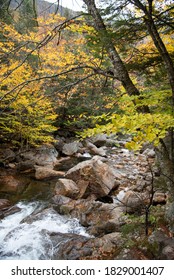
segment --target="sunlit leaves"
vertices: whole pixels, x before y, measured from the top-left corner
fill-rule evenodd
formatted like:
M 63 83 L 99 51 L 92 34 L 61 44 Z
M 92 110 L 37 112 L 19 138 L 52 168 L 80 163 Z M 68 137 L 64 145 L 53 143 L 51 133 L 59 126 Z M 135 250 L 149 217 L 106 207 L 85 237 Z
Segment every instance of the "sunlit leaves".
M 152 143 L 156 146 L 159 146 L 160 140 L 164 138 L 168 132 L 169 128 L 174 128 L 174 117 L 171 108 L 170 100 L 171 98 L 171 91 L 167 90 L 159 91 L 147 92 L 141 95 L 139 100 L 137 100 L 137 96 L 132 96 L 124 95 L 119 99 L 118 103 L 122 111 L 120 114 L 116 114 L 104 115 L 95 119 L 95 121 L 101 123 L 100 125 L 96 125 L 96 127 L 85 131 L 81 134 L 83 138 L 94 135 L 98 133 L 106 133 L 108 134 L 121 132 L 123 134 L 128 134 L 132 136 L 132 140 L 125 145 L 129 149 L 138 150 L 142 147 L 144 143 L 148 142 Z M 152 109 L 152 113 L 147 113 L 145 114 L 136 112 L 137 106 L 148 105 Z

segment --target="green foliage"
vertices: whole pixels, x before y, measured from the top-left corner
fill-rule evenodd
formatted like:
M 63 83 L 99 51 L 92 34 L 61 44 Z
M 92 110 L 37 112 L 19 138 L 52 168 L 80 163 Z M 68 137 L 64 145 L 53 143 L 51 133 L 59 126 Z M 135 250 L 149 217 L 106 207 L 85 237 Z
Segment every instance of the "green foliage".
M 148 142 L 152 143 L 156 146 L 158 146 L 161 138 L 162 140 L 166 135 L 169 129 L 174 127 L 174 119 L 172 114 L 171 105 L 171 90 L 164 90 L 160 91 L 147 92 L 143 93 L 138 99 L 137 96 L 129 96 L 125 94 L 118 100 L 119 107 L 122 113 L 118 114 L 106 114 L 102 115 L 100 119 L 103 119 L 106 123 L 103 125 L 96 124 L 95 128 L 84 131 L 81 135 L 84 138 L 99 133 L 107 133 L 107 134 L 120 132 L 124 134 L 132 134 L 132 141 L 126 144 L 127 149 L 139 150 L 144 143 Z M 145 114 L 137 112 L 137 108 L 142 106 L 147 104 L 151 111 L 151 113 L 147 113 Z
M 10 24 L 12 20 L 12 19 L 9 12 L 9 0 L 5 1 L 4 0 L 0 0 L 0 17 L 1 21 L 6 22 L 4 23 Z
M 35 5 L 35 0 L 25 0 L 23 1 L 22 1 L 21 5 L 18 10 L 19 15 L 18 20 L 16 26 L 17 30 L 22 33 L 27 33 L 30 31 L 34 30 L 38 25 L 37 21 L 37 17 Z

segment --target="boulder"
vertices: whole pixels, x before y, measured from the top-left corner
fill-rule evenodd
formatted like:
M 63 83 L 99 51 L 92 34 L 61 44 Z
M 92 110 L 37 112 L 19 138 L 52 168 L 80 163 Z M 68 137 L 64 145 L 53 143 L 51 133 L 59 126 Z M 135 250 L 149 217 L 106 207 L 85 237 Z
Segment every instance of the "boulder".
M 55 187 L 55 194 L 58 195 L 62 195 L 75 199 L 77 199 L 80 191 L 76 183 L 73 181 L 69 179 L 61 178 L 63 179 L 58 179 L 58 180 Z
M 20 208 L 16 206 L 12 206 L 11 202 L 9 200 L 5 199 L 0 199 L 0 217 L 1 219 L 7 216 L 15 213 L 20 211 L 21 210 Z
M 90 140 L 95 146 L 100 147 L 105 146 L 108 139 L 107 140 L 107 135 L 105 134 L 98 134 L 98 135 L 91 137 Z
M 96 155 L 98 155 L 104 157 L 106 156 L 106 152 L 104 148 L 102 147 L 98 148 L 93 144 L 92 143 L 87 141 L 86 144 L 87 148 L 90 150 L 91 154 Z
M 54 146 L 58 152 L 62 152 L 63 147 L 65 143 L 65 138 L 56 137 L 54 144 Z
M 121 234 L 119 233 L 111 233 L 113 234 L 108 234 L 100 238 L 91 238 L 83 236 L 68 234 L 64 235 L 64 241 L 61 240 L 62 236 L 62 234 L 60 238 L 60 234 L 55 234 L 51 236 L 51 238 L 55 248 L 57 248 L 57 250 L 55 250 L 53 259 L 60 260 L 109 260 L 114 258 L 114 257 L 117 253 L 117 248 L 122 244 L 121 239 Z M 59 244 L 59 246 L 55 245 Z
M 152 247 L 153 249 L 154 247 L 153 253 L 156 259 L 165 260 L 174 260 L 174 238 L 168 236 L 162 231 L 156 230 L 158 231 L 154 231 L 149 237 L 148 240 Z
M 57 164 L 58 160 L 57 162 L 58 153 L 54 146 L 50 144 L 48 145 L 45 144 L 35 149 L 33 149 L 27 152 L 22 153 L 21 156 L 23 159 L 23 161 L 29 161 L 30 163 L 33 162 L 33 165 L 46 166 L 53 166 L 53 167 Z
M 2 176 L 0 176 L 0 192 L 3 193 L 11 193 L 9 194 L 15 193 L 19 193 L 26 187 L 27 183 L 27 179 L 23 178 L 20 178 L 12 174 L 7 173 Z
M 112 189 L 116 188 L 117 185 L 118 187 L 118 182 L 116 181 L 114 172 L 110 166 L 98 159 L 91 159 L 93 160 L 88 160 L 80 163 L 75 166 L 69 170 L 68 171 L 65 176 L 67 178 L 73 180 L 79 187 L 79 184 L 83 184 L 84 182 L 86 189 L 82 197 L 86 198 L 92 194 L 93 194 L 98 198 L 108 195 Z
M 118 140 L 114 139 L 115 137 L 115 135 L 109 135 L 109 136 L 105 134 L 99 134 L 90 138 L 90 142 L 91 142 L 96 146 L 99 148 L 100 147 L 107 146 L 112 147 L 110 146 L 115 146 L 119 145 L 118 142 Z
M 77 152 L 82 145 L 80 142 L 74 141 L 75 142 L 68 143 L 63 145 L 62 151 L 63 153 L 64 154 L 69 156 L 74 154 L 77 153 Z
M 35 163 L 31 160 L 28 160 L 24 161 L 19 161 L 21 162 L 17 163 L 16 168 L 17 166 L 17 171 L 22 172 L 20 173 L 24 172 L 22 173 L 30 172 L 34 171 L 34 167 Z
M 36 166 L 35 164 L 35 177 L 37 180 L 41 180 L 55 177 L 60 177 L 64 176 L 65 173 L 62 171 L 57 171 L 52 169 L 52 167 L 48 166 Z
M 14 152 L 9 148 L 5 148 L 7 149 L 0 149 L 0 162 L 1 162 L 5 165 L 7 165 L 14 160 L 16 156 Z
M 130 213 L 131 214 L 135 212 L 141 212 L 142 208 L 145 204 L 145 198 L 144 194 L 141 194 L 130 190 L 126 192 L 121 202 L 124 207 L 126 213 Z
M 167 200 L 167 195 L 165 193 L 159 192 L 155 192 L 153 198 L 153 205 L 162 204 L 166 204 Z
M 174 202 L 172 202 L 167 206 L 165 216 L 169 224 L 171 232 L 174 234 Z
M 144 155 L 148 158 L 155 158 L 156 154 L 154 150 L 155 149 L 146 148 L 143 153 L 143 155 Z
M 74 200 L 61 195 L 57 195 L 53 197 L 53 201 L 55 204 L 54 209 L 61 214 L 69 214 L 73 217 L 78 219 L 83 226 L 88 227 L 88 232 L 90 235 L 99 236 L 113 232 L 120 231 L 121 226 L 125 223 L 125 217 L 123 214 L 123 210 L 121 206 L 116 206 L 111 204 L 107 204 L 103 203 L 93 200 L 93 198 L 89 199 L 84 199 Z
M 76 201 L 72 199 L 62 195 L 55 195 L 52 199 L 53 204 L 54 202 L 54 209 L 59 213 L 65 215 L 69 215 L 73 211 L 75 207 Z

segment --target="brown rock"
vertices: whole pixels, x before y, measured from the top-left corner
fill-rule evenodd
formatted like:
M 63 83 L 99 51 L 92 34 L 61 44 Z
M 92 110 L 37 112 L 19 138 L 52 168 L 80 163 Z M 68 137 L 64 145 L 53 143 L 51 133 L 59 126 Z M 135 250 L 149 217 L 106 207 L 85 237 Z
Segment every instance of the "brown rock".
M 47 179 L 49 178 L 56 177 L 60 177 L 64 176 L 65 173 L 62 171 L 57 171 L 52 169 L 52 167 L 48 166 L 35 166 L 35 178 L 39 180 Z
M 21 183 L 19 180 L 12 175 L 7 175 L 0 177 L 0 190 L 1 192 L 10 193 L 17 192 L 19 187 Z
M 63 195 L 74 199 L 78 198 L 79 193 L 79 189 L 75 182 L 69 179 L 67 179 L 61 178 L 63 179 L 58 179 L 58 180 L 55 187 L 55 194 L 58 195 Z
M 112 233 L 114 234 L 109 234 L 104 236 L 100 238 L 92 238 L 81 236 L 75 235 L 77 236 L 71 235 L 70 234 L 66 237 L 68 237 L 64 242 L 60 242 L 60 238 L 58 235 L 58 239 L 57 242 L 55 242 L 55 235 L 54 238 L 54 243 L 60 243 L 59 244 L 58 249 L 55 253 L 54 255 L 54 259 L 63 260 L 100 260 L 113 259 L 117 252 L 118 244 L 121 244 L 121 237 L 120 233 Z
M 102 197 L 107 195 L 112 189 L 116 187 L 116 182 L 115 175 L 111 167 L 105 163 L 104 164 L 101 160 L 97 159 L 96 160 L 92 159 L 93 160 L 88 160 L 80 163 L 76 165 L 76 166 L 72 168 L 66 173 L 65 177 L 74 181 L 77 185 L 82 183 L 84 180 L 85 184 L 84 190 L 86 186 L 86 188 L 85 192 L 83 196 L 85 198 L 93 194 L 97 197 L 96 198 Z
M 0 199 L 0 210 L 2 210 L 7 208 L 11 206 L 11 202 L 9 200 L 5 199 Z

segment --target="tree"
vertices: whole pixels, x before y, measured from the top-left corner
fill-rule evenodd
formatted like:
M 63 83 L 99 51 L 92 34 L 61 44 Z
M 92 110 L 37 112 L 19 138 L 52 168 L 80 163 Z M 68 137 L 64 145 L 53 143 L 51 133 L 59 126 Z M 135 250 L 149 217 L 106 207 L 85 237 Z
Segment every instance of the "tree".
M 87 5 L 89 14 L 92 16 L 94 27 L 98 33 L 98 35 L 105 49 L 112 64 L 113 70 L 112 68 L 114 78 L 120 81 L 125 89 L 126 91 L 130 96 L 133 95 L 139 96 L 140 94 L 139 90 L 137 88 L 133 83 L 126 68 L 126 67 L 121 58 L 115 47 L 111 37 L 109 33 L 108 32 L 100 13 L 95 4 L 95 0 L 84 0 L 83 2 Z M 148 112 L 148 108 L 143 106 L 139 109 L 145 112 Z
M 17 28 L 19 32 L 26 33 L 30 31 L 35 30 L 36 27 L 38 27 L 37 17 L 36 6 L 36 1 L 34 0 L 26 0 L 22 1 L 20 6 L 18 9 L 19 16 L 18 17 L 16 28 Z
M 9 12 L 9 8 L 11 0 L 3 1 L 5 0 L 0 0 L 0 17 L 1 21 L 6 22 L 8 24 L 10 24 L 12 19 L 12 18 Z
M 1 44 L 1 54 L 0 52 L 2 70 L 0 76 L 1 81 L 0 98 L 0 127 L 1 131 L 0 138 L 0 142 L 10 142 L 23 148 L 29 145 L 37 145 L 43 142 L 49 142 L 53 140 L 52 133 L 57 129 L 52 125 L 57 116 L 54 111 L 51 102 L 48 97 L 44 95 L 44 93 L 41 82 L 33 83 L 29 83 L 28 80 L 34 79 L 36 73 L 25 58 L 25 61 L 21 55 L 25 50 L 25 53 L 30 52 L 29 45 L 27 49 L 25 40 L 28 40 L 28 36 L 21 35 L 10 25 L 3 24 L 0 31 L 4 36 L 5 40 Z M 9 59 L 4 59 L 5 56 Z M 25 46 L 24 49 L 21 47 Z
M 155 9 L 154 1 L 152 0 L 148 0 L 146 4 L 139 0 L 130 0 L 129 2 L 133 4 L 138 8 L 144 13 L 144 17 L 143 18 L 149 33 L 157 49 L 160 54 L 162 59 L 164 62 L 168 76 L 170 84 L 172 91 L 173 97 L 173 107 L 174 105 L 174 66 L 173 62 L 161 37 L 156 26 L 154 19 L 154 14 L 157 13 Z

